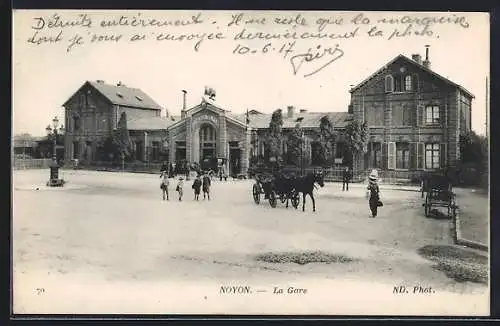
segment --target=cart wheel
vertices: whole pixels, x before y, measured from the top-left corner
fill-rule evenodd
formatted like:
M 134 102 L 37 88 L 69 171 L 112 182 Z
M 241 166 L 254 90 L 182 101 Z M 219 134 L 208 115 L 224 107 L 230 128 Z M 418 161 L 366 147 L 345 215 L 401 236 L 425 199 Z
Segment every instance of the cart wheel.
M 300 202 L 300 198 L 298 194 L 296 194 L 292 196 L 291 201 L 292 205 L 296 210 L 298 207 Z
M 277 206 L 276 193 L 273 191 L 271 191 L 269 195 L 269 202 L 271 207 L 274 208 Z
M 260 187 L 255 184 L 253 186 L 253 194 L 254 202 L 257 204 L 261 203 L 260 202 Z

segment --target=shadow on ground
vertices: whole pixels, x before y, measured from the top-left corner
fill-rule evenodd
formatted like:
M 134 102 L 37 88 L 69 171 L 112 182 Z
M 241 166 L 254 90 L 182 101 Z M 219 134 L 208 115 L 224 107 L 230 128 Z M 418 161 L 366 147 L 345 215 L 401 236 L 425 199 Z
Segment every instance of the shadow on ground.
M 446 274 L 446 276 L 458 282 L 470 282 L 488 284 L 488 257 L 471 250 L 466 249 L 455 246 L 445 245 L 428 245 L 416 250 L 420 255 L 436 263 L 434 268 Z

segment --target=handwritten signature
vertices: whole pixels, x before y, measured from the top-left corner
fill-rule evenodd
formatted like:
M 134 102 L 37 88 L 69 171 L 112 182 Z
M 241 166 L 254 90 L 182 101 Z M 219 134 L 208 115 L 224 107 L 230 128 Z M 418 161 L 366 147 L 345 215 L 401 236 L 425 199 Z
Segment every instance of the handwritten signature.
M 304 77 L 309 77 L 319 72 L 331 64 L 339 59 L 344 56 L 344 52 L 338 44 L 332 47 L 325 48 L 320 45 L 316 46 L 316 48 L 310 48 L 307 53 L 298 54 L 291 57 L 290 62 L 293 68 L 294 75 L 297 75 L 299 71 L 303 68 L 307 70 L 307 67 L 312 67 L 312 71 L 308 73 L 304 74 Z M 318 67 L 315 63 L 324 63 Z

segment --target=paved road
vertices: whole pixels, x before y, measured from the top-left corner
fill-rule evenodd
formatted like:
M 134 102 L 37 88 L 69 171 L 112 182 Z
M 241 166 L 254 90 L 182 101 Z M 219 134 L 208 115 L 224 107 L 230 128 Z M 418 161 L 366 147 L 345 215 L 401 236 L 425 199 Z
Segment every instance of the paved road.
M 488 314 L 487 286 L 471 283 L 457 283 L 435 268 L 432 262 L 418 255 L 417 250 L 426 245 L 450 244 L 449 221 L 424 218 L 419 192 L 384 190 L 381 195 L 385 205 L 376 219 L 368 218 L 369 211 L 362 187 L 354 187 L 348 192 L 342 192 L 336 184 L 329 184 L 317 191 L 317 212 L 311 212 L 310 201 L 306 202 L 306 213 L 280 204 L 274 209 L 265 202 L 253 204 L 250 181 L 213 182 L 211 201 L 193 202 L 190 183 L 186 183 L 184 201 L 162 201 L 159 186 L 160 179 L 157 175 L 82 171 L 65 171 L 62 176 L 69 182 L 64 189 L 48 189 L 44 186 L 48 171 L 16 171 L 14 175 L 13 240 L 15 309 L 19 312 L 101 313 L 105 312 L 156 313 L 302 313 L 327 314 Z M 255 256 L 262 253 L 319 250 L 349 258 L 351 262 L 326 264 L 274 264 L 255 261 Z M 249 285 L 253 294 L 229 295 L 220 293 L 223 285 Z M 433 293 L 393 294 L 394 286 L 406 285 L 412 293 L 413 287 L 432 288 Z M 285 294 L 289 286 L 308 288 L 306 294 Z M 284 289 L 285 295 L 273 294 L 274 286 Z

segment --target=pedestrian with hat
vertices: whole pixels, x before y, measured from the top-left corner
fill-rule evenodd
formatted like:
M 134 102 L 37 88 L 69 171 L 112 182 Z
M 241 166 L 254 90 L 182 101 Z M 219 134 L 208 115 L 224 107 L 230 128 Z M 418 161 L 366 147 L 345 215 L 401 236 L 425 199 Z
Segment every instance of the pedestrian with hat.
M 383 206 L 382 202 L 380 200 L 380 192 L 378 182 L 378 171 L 374 169 L 375 170 L 372 170 L 368 178 L 369 180 L 367 188 L 368 192 L 369 200 L 369 205 L 371 212 L 371 216 L 369 216 L 373 218 L 377 217 L 378 206 L 379 207 Z
M 179 197 L 179 201 L 182 201 L 183 191 L 183 182 L 184 178 L 181 176 L 180 175 L 178 183 L 176 187 L 176 191 L 178 192 Z

